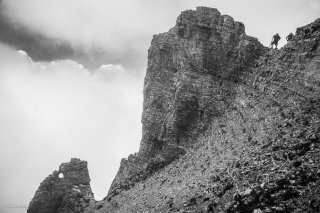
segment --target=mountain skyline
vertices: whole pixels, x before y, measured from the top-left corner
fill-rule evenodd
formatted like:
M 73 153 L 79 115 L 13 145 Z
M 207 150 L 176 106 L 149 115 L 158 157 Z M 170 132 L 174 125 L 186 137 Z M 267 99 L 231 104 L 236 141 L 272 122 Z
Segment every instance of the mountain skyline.
M 194 8 L 199 5 L 218 8 L 223 14 L 229 14 L 246 25 L 246 33 L 256 37 L 267 47 L 273 34 L 279 32 L 282 38 L 280 45 L 285 43 L 285 36 L 297 28 L 315 20 L 320 15 L 320 0 L 272 1 L 244 1 L 240 3 L 236 1 L 174 1 L 151 2 L 146 0 L 135 3 L 123 0 L 119 2 L 96 0 L 85 3 L 76 1 L 4 0 L 0 2 L 0 77 L 0 112 L 1 168 L 4 174 L 1 178 L 3 195 L 0 202 L 1 206 L 13 204 L 28 204 L 41 180 L 61 163 L 73 157 L 79 157 L 88 161 L 93 191 L 97 199 L 101 199 L 105 196 L 122 158 L 138 150 L 141 137 L 142 87 L 147 63 L 146 58 L 152 35 L 166 31 L 174 25 L 176 18 L 182 10 Z

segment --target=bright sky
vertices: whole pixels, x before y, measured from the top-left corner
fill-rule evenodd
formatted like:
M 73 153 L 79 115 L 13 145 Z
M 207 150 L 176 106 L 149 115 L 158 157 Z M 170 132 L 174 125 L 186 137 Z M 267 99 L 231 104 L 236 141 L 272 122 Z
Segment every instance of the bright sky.
M 218 8 L 222 14 L 231 15 L 235 20 L 245 23 L 247 34 L 257 37 L 267 47 L 274 33 L 279 33 L 282 38 L 280 46 L 285 44 L 285 36 L 299 27 L 305 25 L 320 17 L 320 0 L 156 0 L 89 0 L 1 0 L 0 5 L 0 13 L 16 34 L 27 33 L 31 35 L 40 35 L 46 38 L 46 44 L 39 41 L 36 48 L 31 49 L 29 53 L 15 49 L 16 45 L 12 41 L 9 47 L 4 40 L 0 43 L 0 167 L 1 171 L 0 182 L 0 206 L 23 204 L 28 204 L 42 180 L 62 163 L 69 161 L 71 157 L 77 157 L 88 161 L 92 187 L 97 199 L 101 199 L 105 196 L 118 168 L 121 159 L 138 150 L 141 136 L 142 91 L 144 74 L 147 61 L 147 51 L 153 34 L 166 31 L 175 24 L 175 20 L 181 11 L 199 6 L 206 6 Z M 75 52 L 71 60 L 66 56 L 61 60 L 36 62 L 28 56 L 38 51 L 48 43 L 55 44 L 62 41 L 69 45 Z M 79 64 L 83 61 L 96 62 L 97 68 L 86 68 Z M 26 212 L 26 209 L 6 209 L 0 212 Z M 18 41 L 26 44 L 31 41 L 23 37 Z M 81 49 L 82 55 L 77 54 Z

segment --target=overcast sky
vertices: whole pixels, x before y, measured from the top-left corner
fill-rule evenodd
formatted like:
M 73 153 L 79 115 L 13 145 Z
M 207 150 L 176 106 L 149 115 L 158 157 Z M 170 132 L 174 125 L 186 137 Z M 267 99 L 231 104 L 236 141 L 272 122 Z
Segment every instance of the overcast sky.
M 0 0 L 0 167 L 1 171 L 0 182 L 0 205 L 28 204 L 42 180 L 62 163 L 69 161 L 71 157 L 78 157 L 88 161 L 92 187 L 97 199 L 101 199 L 107 194 L 108 188 L 119 166 L 120 159 L 138 150 L 141 137 L 142 89 L 145 70 L 147 62 L 147 51 L 153 34 L 166 31 L 175 24 L 175 20 L 181 11 L 199 6 L 206 6 L 218 8 L 222 14 L 228 14 L 245 24 L 247 34 L 257 37 L 264 45 L 268 46 L 274 33 L 279 33 L 282 38 L 280 45 L 285 44 L 285 36 L 299 27 L 308 24 L 320 16 L 320 0 L 163 0 L 89 0 Z M 13 212 L 17 210 L 7 208 L 1 212 Z M 26 212 L 26 208 L 19 211 Z

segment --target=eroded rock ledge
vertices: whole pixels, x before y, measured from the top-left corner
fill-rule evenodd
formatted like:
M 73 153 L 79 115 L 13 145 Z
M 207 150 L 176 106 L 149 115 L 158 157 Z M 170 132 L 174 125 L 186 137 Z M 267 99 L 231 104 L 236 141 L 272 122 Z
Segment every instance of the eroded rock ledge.
M 27 212 L 30 213 L 81 213 L 90 203 L 94 201 L 94 196 L 91 189 L 90 184 L 90 179 L 87 166 L 87 162 L 76 158 L 72 158 L 70 162 L 61 164 L 58 171 L 55 171 L 44 180 L 40 185 L 36 192 L 34 197 L 30 203 Z

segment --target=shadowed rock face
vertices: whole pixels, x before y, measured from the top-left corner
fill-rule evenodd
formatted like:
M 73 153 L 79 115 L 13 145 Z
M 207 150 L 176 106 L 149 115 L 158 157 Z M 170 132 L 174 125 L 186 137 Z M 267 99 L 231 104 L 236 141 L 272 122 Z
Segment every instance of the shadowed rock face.
M 257 39 L 246 35 L 244 25 L 239 22 L 235 22 L 231 16 L 221 15 L 217 9 L 199 7 L 195 10 L 183 11 L 178 18 L 175 26 L 167 32 L 154 36 L 148 54 L 148 66 L 144 84 L 144 103 L 142 119 L 143 129 L 139 153 L 122 160 L 119 171 L 109 191 L 109 197 L 124 189 L 130 188 L 134 182 L 141 180 L 158 169 L 168 164 L 185 152 L 185 148 L 192 146 L 196 138 L 205 131 L 212 120 L 217 117 L 221 116 L 230 105 L 234 96 L 236 83 L 241 81 L 243 69 L 249 67 L 257 57 L 263 53 L 265 49 Z
M 94 200 L 93 194 L 91 190 L 90 183 L 90 178 L 88 173 L 87 162 L 85 161 L 81 161 L 80 159 L 72 158 L 70 162 L 61 164 L 58 171 L 55 171 L 50 175 L 41 183 L 32 200 L 29 205 L 27 213 L 78 213 L 83 212 L 84 208 L 89 205 L 90 201 Z

